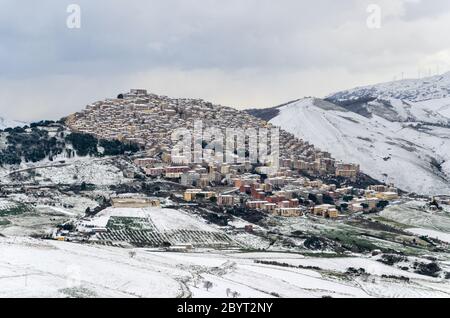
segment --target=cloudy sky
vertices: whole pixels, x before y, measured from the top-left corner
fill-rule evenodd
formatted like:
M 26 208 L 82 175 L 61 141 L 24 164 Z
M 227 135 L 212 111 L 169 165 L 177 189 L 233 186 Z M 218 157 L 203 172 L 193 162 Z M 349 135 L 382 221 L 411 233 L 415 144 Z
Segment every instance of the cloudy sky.
M 56 119 L 83 108 L 87 103 L 116 95 L 131 88 L 146 88 L 152 92 L 175 97 L 197 97 L 238 108 L 267 107 L 305 96 L 323 97 L 330 93 L 352 87 L 399 79 L 402 73 L 407 77 L 450 71 L 450 0 L 318 0 L 312 1 L 290 0 L 60 0 L 0 0 L 0 116 L 19 120 Z M 81 28 L 73 29 L 67 28 L 67 6 L 76 3 L 81 7 Z M 377 4 L 381 10 L 381 28 L 371 28 L 367 26 L 369 4 Z

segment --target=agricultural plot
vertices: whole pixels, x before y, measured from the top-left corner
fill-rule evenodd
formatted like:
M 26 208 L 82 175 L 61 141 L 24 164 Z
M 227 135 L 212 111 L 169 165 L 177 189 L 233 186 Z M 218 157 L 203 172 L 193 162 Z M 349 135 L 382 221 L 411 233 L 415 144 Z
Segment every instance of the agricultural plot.
M 337 221 L 311 217 L 271 220 L 269 227 L 271 231 L 269 238 L 273 242 L 268 249 L 272 250 L 284 248 L 291 251 L 295 248 L 300 253 L 332 253 L 336 255 L 346 255 L 350 253 L 368 254 L 375 250 L 389 253 L 394 252 L 400 254 L 420 256 L 443 252 L 448 253 L 448 247 L 443 243 L 427 239 L 422 233 L 412 228 L 421 227 L 412 222 L 408 224 L 399 223 L 410 217 L 400 211 L 392 212 L 398 206 L 393 206 L 388 208 L 380 214 L 353 216 L 346 219 Z M 434 225 L 438 219 L 442 220 L 441 226 L 445 226 L 443 212 L 433 214 L 421 212 L 422 220 L 420 219 L 417 210 L 407 211 L 406 213 L 413 215 L 416 222 L 430 222 L 423 219 L 432 220 Z M 444 238 L 442 233 L 432 232 L 427 236 L 431 238 L 439 237 Z
M 443 210 L 429 211 L 428 212 L 423 202 L 413 201 L 390 207 L 384 210 L 380 215 L 379 220 L 385 223 L 389 223 L 399 228 L 403 228 L 407 232 L 422 238 L 426 238 L 426 237 L 439 240 L 443 242 L 450 243 L 450 208 L 445 205 L 442 206 Z
M 25 204 L 21 204 L 14 202 L 6 200 L 0 200 L 0 217 L 13 216 L 22 214 L 28 211 L 28 209 L 26 205 Z
M 421 228 L 450 233 L 450 213 L 449 208 L 445 205 L 443 211 L 428 212 L 427 213 L 423 202 L 417 202 L 413 201 L 398 205 L 389 207 L 379 214 L 380 216 L 385 219 L 403 226 L 405 228 Z
M 232 241 L 230 237 L 225 234 L 217 232 L 198 231 L 190 230 L 176 230 L 166 233 L 170 243 L 175 244 L 191 244 L 195 246 L 208 247 L 217 247 L 222 246 L 226 247 L 233 246 L 237 245 Z
M 122 217 L 111 217 L 108 222 L 107 227 L 109 230 L 114 231 L 126 229 L 134 231 L 156 231 L 155 227 L 149 220 L 144 218 Z
M 10 201 L 6 200 L 2 200 L 4 199 L 0 200 L 0 210 L 6 210 L 16 206 L 16 204 Z
M 128 243 L 134 246 L 141 247 L 158 247 L 162 246 L 169 241 L 165 235 L 158 232 L 159 231 L 145 230 L 140 230 L 125 229 L 121 230 L 110 230 L 106 233 L 102 233 L 97 235 L 96 239 L 101 241 L 114 243 L 121 242 Z
M 93 221 L 94 224 L 106 223 L 106 232 L 96 234 L 91 240 L 96 243 L 101 242 L 111 245 L 121 244 L 125 245 L 130 244 L 136 247 L 161 247 L 185 244 L 189 244 L 196 247 L 233 247 L 238 245 L 227 235 L 210 226 L 198 219 L 193 215 L 175 210 L 169 209 L 149 208 L 145 209 L 139 208 L 124 208 L 118 209 L 110 208 L 99 213 Z M 178 217 L 178 222 L 172 222 Z

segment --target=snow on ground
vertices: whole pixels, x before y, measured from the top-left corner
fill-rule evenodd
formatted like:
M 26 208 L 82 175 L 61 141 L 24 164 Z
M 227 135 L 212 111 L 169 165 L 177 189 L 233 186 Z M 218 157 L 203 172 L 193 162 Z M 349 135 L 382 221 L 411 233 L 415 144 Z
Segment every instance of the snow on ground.
M 407 191 L 430 195 L 445 194 L 450 191 L 450 89 L 450 73 L 422 79 L 411 79 L 355 88 L 330 95 L 325 99 L 331 103 L 322 100 L 309 98 L 287 104 L 279 109 L 279 114 L 270 122 L 322 149 L 330 152 L 336 159 L 360 164 L 363 172 L 384 183 L 393 183 L 400 188 Z
M 419 102 L 417 105 L 424 109 L 429 109 L 447 118 L 450 118 L 450 97 L 445 97 L 447 98 L 433 99 Z
M 146 214 L 145 209 L 141 208 L 119 208 L 109 207 L 99 212 L 94 218 L 99 217 L 126 217 L 145 218 Z
M 105 163 L 105 162 L 89 159 L 91 160 L 79 160 L 70 165 L 63 167 L 52 167 L 40 169 L 38 171 L 41 176 L 42 181 L 47 180 L 52 184 L 70 184 L 76 182 L 82 182 L 100 185 L 108 185 L 120 183 L 124 178 L 119 168 Z
M 373 260 L 356 258 L 340 259 L 306 258 L 300 255 L 287 253 L 248 253 L 225 251 L 202 251 L 194 253 L 173 253 L 142 249 L 135 249 L 136 254 L 132 258 L 129 250 L 109 247 L 73 244 L 64 242 L 44 241 L 27 238 L 0 238 L 0 297 L 199 297 L 228 297 L 235 291 L 239 297 L 320 297 L 324 296 L 343 297 L 450 297 L 450 290 L 448 282 L 410 273 L 410 283 L 380 277 L 381 274 L 397 275 L 397 270 L 383 264 L 375 265 Z M 368 279 L 345 277 L 341 274 L 350 266 L 362 267 L 372 274 Z M 287 263 L 320 266 L 323 270 L 295 268 L 256 263 L 255 260 L 268 260 Z M 205 289 L 205 282 L 212 282 L 211 288 Z
M 439 231 L 427 229 L 417 228 L 413 228 L 405 230 L 416 235 L 421 236 L 427 236 L 431 238 L 437 239 L 444 242 L 450 243 L 450 233 L 444 233 Z
M 127 255 L 127 251 L 118 249 L 113 250 L 101 249 L 88 246 L 54 242 L 44 242 L 27 239 L 0 239 L 0 297 L 66 297 L 72 295 L 102 297 L 175 297 L 180 295 L 182 290 L 179 283 L 167 274 L 159 272 L 153 267 L 142 262 L 131 260 Z
M 13 209 L 14 208 L 18 205 L 17 204 L 8 200 L 4 199 L 0 199 L 0 211 Z
M 271 123 L 313 144 L 317 147 L 331 153 L 336 159 L 360 164 L 362 171 L 379 180 L 388 183 L 393 183 L 400 188 L 409 191 L 426 194 L 444 194 L 450 192 L 450 168 L 445 170 L 445 162 L 450 162 L 450 129 L 441 127 L 432 127 L 428 130 L 422 131 L 408 127 L 402 123 L 390 121 L 376 115 L 369 118 L 317 99 L 306 99 L 281 107 L 279 115 L 272 119 Z M 434 159 L 444 165 L 441 173 L 431 164 Z
M 41 209 L 51 209 L 49 210 L 54 211 L 55 214 L 70 216 L 76 216 L 77 214 L 71 212 L 65 209 L 58 207 L 50 206 L 40 205 L 39 205 L 35 207 Z
M 230 280 L 250 285 L 255 284 L 266 290 L 271 290 L 283 297 L 319 297 L 325 295 L 337 297 L 366 297 L 370 296 L 360 289 L 350 283 L 342 282 L 337 282 L 325 279 L 313 271 L 307 271 L 299 269 L 277 267 L 254 264 L 243 266 L 244 271 L 232 273 L 226 276 Z
M 405 283 L 391 279 L 383 280 L 375 278 L 371 280 L 359 279 L 355 280 L 367 293 L 375 297 L 384 298 L 448 298 L 450 295 L 450 289 L 448 284 L 435 283 L 435 282 L 422 281 L 419 283 L 411 282 L 407 284 L 407 288 L 405 288 Z
M 112 159 L 107 157 L 103 158 L 79 157 L 65 159 L 64 163 L 56 162 L 49 162 L 43 161 L 36 163 L 22 163 L 19 169 L 13 171 L 11 167 L 5 168 L 0 168 L 0 173 L 3 177 L 3 183 L 16 182 L 11 177 L 13 172 L 19 172 L 25 174 L 32 171 L 35 172 L 35 175 L 30 175 L 30 180 L 42 184 L 67 184 L 80 183 L 84 182 L 88 184 L 94 184 L 99 186 L 116 185 L 126 180 L 121 170 L 113 164 Z
M 22 127 L 26 125 L 27 123 L 25 122 L 13 120 L 6 118 L 0 117 L 0 129 L 11 128 L 17 127 L 18 126 Z
M 420 79 L 408 79 L 355 88 L 337 93 L 329 96 L 331 98 L 338 100 L 346 100 L 351 97 L 355 99 L 359 96 L 367 96 L 387 98 L 392 98 L 414 102 L 420 102 L 438 99 L 444 99 L 449 97 L 450 93 L 450 71 L 448 73 Z
M 403 204 L 390 206 L 381 212 L 380 216 L 386 219 L 392 220 L 399 223 L 412 228 L 419 228 L 437 231 L 446 233 L 450 233 L 450 214 L 448 211 L 438 212 L 439 211 L 431 212 L 427 212 L 425 206 L 425 202 L 415 201 L 411 201 Z
M 242 233 L 237 233 L 233 234 L 233 239 L 243 245 L 249 248 L 256 249 L 265 249 L 270 248 L 270 246 L 272 242 L 259 236 L 244 232 L 240 232 Z
M 96 227 L 105 227 L 111 217 L 125 217 L 150 219 L 159 231 L 166 232 L 173 230 L 189 230 L 200 231 L 217 232 L 217 229 L 207 224 L 201 219 L 182 211 L 172 209 L 152 208 L 117 208 L 111 207 L 101 211 L 95 216 L 87 221 L 81 221 L 85 225 L 93 225 Z
M 179 210 L 155 208 L 145 209 L 146 215 L 151 218 L 158 230 L 165 232 L 172 230 L 176 230 L 180 229 L 202 231 L 216 232 L 217 231 L 214 227 L 207 225 L 203 220 L 185 212 Z
M 318 267 L 322 269 L 336 272 L 345 273 L 349 268 L 353 268 L 357 269 L 362 268 L 369 274 L 378 276 L 387 275 L 401 276 L 418 279 L 422 279 L 436 281 L 436 279 L 429 277 L 416 274 L 401 270 L 374 260 L 361 257 L 348 257 L 344 258 L 329 258 L 313 259 L 309 258 L 292 260 L 294 259 L 283 259 L 279 261 L 297 266 L 311 266 Z

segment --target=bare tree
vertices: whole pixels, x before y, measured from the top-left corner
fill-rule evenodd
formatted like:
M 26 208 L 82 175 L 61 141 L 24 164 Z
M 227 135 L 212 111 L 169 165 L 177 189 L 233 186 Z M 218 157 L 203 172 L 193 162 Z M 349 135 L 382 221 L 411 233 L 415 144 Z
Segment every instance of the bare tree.
M 213 287 L 213 286 L 212 282 L 208 281 L 205 281 L 204 283 L 204 287 L 208 292 L 209 290 L 209 289 Z

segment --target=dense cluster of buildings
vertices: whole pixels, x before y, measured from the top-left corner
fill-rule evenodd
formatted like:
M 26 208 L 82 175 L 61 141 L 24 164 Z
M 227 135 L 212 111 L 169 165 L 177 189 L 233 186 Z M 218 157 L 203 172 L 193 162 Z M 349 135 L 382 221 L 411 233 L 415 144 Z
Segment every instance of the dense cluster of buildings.
M 115 139 L 138 144 L 147 150 L 149 156 L 161 155 L 166 161 L 175 165 L 188 164 L 181 159 L 169 156 L 173 147 L 172 132 L 178 128 L 193 130 L 195 121 L 202 121 L 204 127 L 213 127 L 223 131 L 224 136 L 227 128 L 236 128 L 245 130 L 254 129 L 268 129 L 273 128 L 271 124 L 236 109 L 212 104 L 199 99 L 173 99 L 148 93 L 141 89 L 132 89 L 128 94 L 121 94 L 115 99 L 109 99 L 90 104 L 82 111 L 68 117 L 66 123 L 74 131 L 91 134 L 104 139 Z M 359 172 L 359 165 L 336 163 L 329 153 L 321 151 L 305 141 L 297 138 L 291 134 L 281 130 L 279 135 L 280 155 L 281 166 L 296 170 L 300 170 L 311 175 L 335 175 L 355 179 Z M 156 167 L 149 171 L 150 174 L 159 175 L 168 173 L 166 171 L 162 171 Z M 174 172 L 174 177 L 180 172 Z
M 186 188 L 183 194 L 183 199 L 188 202 L 211 202 L 223 207 L 234 207 L 239 206 L 277 216 L 290 217 L 301 216 L 308 213 L 327 218 L 336 218 L 344 212 L 350 213 L 375 211 L 381 209 L 389 202 L 399 198 L 398 190 L 392 186 L 380 185 L 370 186 L 366 189 L 360 189 L 352 187 L 338 187 L 334 184 L 328 184 L 318 179 L 313 179 L 303 176 L 300 170 L 291 169 L 289 163 L 275 171 L 263 169 L 267 167 L 255 167 L 249 163 L 237 164 L 212 164 L 208 163 L 184 165 L 177 165 L 152 158 L 139 158 L 134 161 L 149 177 L 160 178 L 178 182 Z

